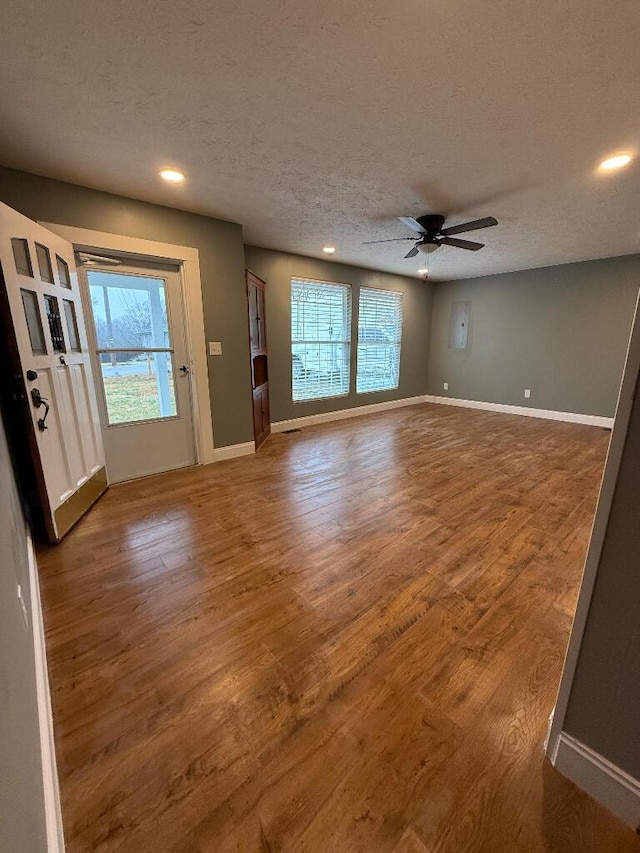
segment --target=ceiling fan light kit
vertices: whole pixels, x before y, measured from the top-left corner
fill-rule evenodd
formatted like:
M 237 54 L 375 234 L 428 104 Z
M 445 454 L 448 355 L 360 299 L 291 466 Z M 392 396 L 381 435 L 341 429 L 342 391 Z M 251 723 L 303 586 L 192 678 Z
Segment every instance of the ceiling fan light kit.
M 446 228 L 442 228 L 445 222 L 445 216 L 437 214 L 426 214 L 417 218 L 409 217 L 398 217 L 401 222 L 420 235 L 411 250 L 403 257 L 408 258 L 415 257 L 418 253 L 431 254 L 443 245 L 464 249 L 470 251 L 477 251 L 483 248 L 485 244 L 453 237 L 452 235 L 494 226 L 498 224 L 497 220 L 493 217 L 486 217 Z M 416 240 L 416 237 L 403 237 L 384 240 L 366 241 L 367 244 L 389 242 L 400 240 Z

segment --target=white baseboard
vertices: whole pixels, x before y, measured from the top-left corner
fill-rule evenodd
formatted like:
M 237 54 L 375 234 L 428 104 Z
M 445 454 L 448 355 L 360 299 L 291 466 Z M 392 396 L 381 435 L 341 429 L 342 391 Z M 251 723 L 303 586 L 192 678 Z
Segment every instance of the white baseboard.
M 537 418 L 589 425 L 612 429 L 614 418 L 576 413 L 564 412 L 512 405 L 428 395 L 417 396 L 367 405 L 275 422 L 271 428 L 273 433 L 279 433 L 286 430 L 330 422 L 402 407 L 424 403 L 431 403 L 499 412 Z
M 640 825 L 640 782 L 628 774 L 596 752 L 564 732 L 561 732 L 551 753 L 550 760 L 557 770 L 600 803 L 625 823 L 637 831 Z
M 596 426 L 609 429 L 613 428 L 614 418 L 576 413 L 564 412 L 512 405 L 452 398 L 438 396 L 426 395 L 422 401 L 446 405 L 478 409 L 505 413 L 537 418 L 561 421 Z
M 31 623 L 33 635 L 37 700 L 42 767 L 47 848 L 48 853 L 63 853 L 65 849 L 54 741 L 53 722 L 46 657 L 45 640 L 37 566 L 31 538 L 27 532 L 27 545 L 31 597 Z
M 383 411 L 422 403 L 431 401 L 425 395 L 360 406 L 313 415 L 275 422 L 271 426 L 272 433 L 280 433 L 289 429 L 315 425 L 338 420 L 347 419 Z
M 251 441 L 243 443 L 215 448 L 213 452 L 213 461 L 217 462 L 243 456 L 250 455 L 255 453 L 255 443 Z

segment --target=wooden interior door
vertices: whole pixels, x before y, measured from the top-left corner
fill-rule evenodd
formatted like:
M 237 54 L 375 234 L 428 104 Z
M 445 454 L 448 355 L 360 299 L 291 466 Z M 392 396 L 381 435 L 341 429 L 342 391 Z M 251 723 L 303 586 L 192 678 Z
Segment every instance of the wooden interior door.
M 28 452 L 34 484 L 34 515 L 39 518 L 49 541 L 58 542 L 107 487 L 103 448 L 80 294 L 72 245 L 5 205 L 0 203 L 0 321 L 6 351 L 11 362 L 11 410 L 9 420 Z
M 265 294 L 265 282 L 247 269 L 246 276 L 249 319 L 250 350 L 252 385 L 254 435 L 256 450 L 262 445 L 271 432 L 267 346 Z

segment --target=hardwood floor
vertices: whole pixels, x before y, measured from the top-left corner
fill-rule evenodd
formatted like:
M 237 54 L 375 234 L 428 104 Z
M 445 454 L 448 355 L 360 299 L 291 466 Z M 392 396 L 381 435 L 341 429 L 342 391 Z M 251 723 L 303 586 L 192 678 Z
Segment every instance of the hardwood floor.
M 620 853 L 639 850 L 637 837 L 552 769 L 541 753 L 548 717 L 554 704 L 609 435 L 596 428 L 427 404 L 271 437 L 258 455 L 113 487 L 64 542 L 39 554 L 64 818 L 69 852 L 295 851 L 299 853 L 462 853 L 466 851 Z

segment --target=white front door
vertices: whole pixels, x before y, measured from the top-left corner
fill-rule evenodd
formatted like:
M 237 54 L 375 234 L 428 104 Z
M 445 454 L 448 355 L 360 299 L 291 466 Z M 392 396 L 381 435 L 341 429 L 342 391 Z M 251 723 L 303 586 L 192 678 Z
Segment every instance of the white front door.
M 5 205 L 0 203 L 0 265 L 4 284 L 2 296 L 4 329 L 11 339 L 14 386 L 13 397 L 16 403 L 13 429 L 18 421 L 27 430 L 32 462 L 38 486 L 39 504 L 49 540 L 58 541 L 107 487 L 103 449 L 80 292 L 71 244 Z
M 90 331 L 92 354 L 106 462 L 110 482 L 118 482 L 192 465 L 196 462 L 193 428 L 189 356 L 186 345 L 180 273 L 155 266 L 129 266 L 124 263 L 108 266 L 91 261 L 83 266 L 83 275 L 86 279 L 85 304 L 89 305 L 93 321 Z

